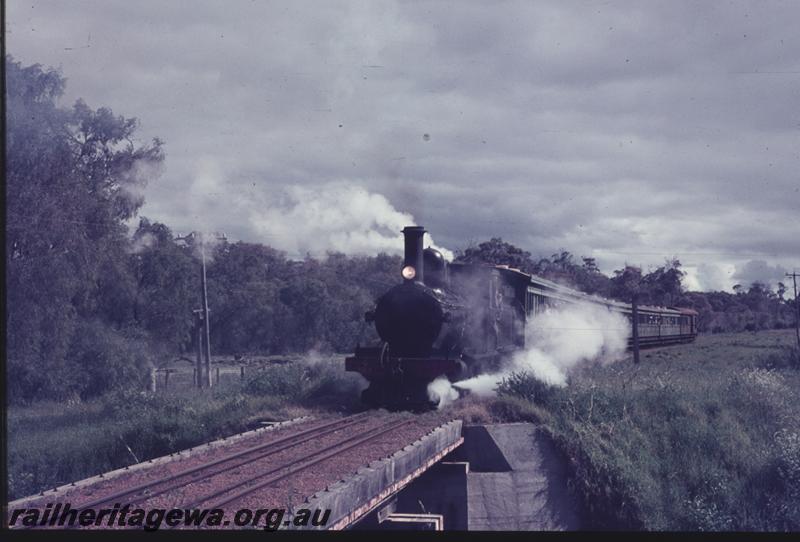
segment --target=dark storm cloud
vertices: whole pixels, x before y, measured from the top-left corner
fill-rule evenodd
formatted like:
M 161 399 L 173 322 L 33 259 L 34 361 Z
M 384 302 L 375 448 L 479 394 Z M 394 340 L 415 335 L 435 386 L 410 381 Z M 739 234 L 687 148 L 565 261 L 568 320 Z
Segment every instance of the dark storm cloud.
M 384 227 L 412 215 L 446 246 L 463 247 L 470 241 L 500 236 L 545 256 L 563 247 L 579 255 L 595 256 L 606 271 L 626 263 L 653 266 L 675 255 L 689 267 L 691 287 L 729 288 L 732 274 L 753 259 L 790 267 L 800 256 L 800 181 L 800 37 L 795 28 L 800 9 L 796 2 L 498 2 L 191 2 L 72 2 L 18 3 L 8 6 L 8 51 L 22 61 L 61 66 L 68 79 L 68 102 L 78 96 L 142 120 L 142 135 L 164 137 L 168 154 L 164 176 L 149 186 L 144 214 L 183 230 L 205 227 L 225 231 L 232 237 L 269 242 L 291 251 L 318 247 L 319 229 L 270 227 L 269 221 L 311 216 L 316 204 L 342 205 L 336 191 L 352 194 L 357 203 L 342 208 L 361 217 L 326 218 L 325 227 L 365 230 L 360 238 L 340 232 L 326 240 L 346 249 L 370 250 L 385 246 L 385 240 L 368 236 L 369 226 Z M 302 193 L 320 199 L 306 204 L 293 199 Z

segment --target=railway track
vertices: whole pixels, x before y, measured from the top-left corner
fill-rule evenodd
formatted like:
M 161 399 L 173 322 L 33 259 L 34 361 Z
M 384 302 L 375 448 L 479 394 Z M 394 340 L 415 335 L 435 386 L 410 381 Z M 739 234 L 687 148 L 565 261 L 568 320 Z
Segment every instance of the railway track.
M 108 508 L 114 505 L 160 508 L 167 506 L 175 508 L 221 508 L 249 497 L 281 481 L 310 469 L 342 454 L 391 434 L 414 421 L 411 415 L 378 416 L 373 413 L 363 413 L 336 420 L 317 424 L 312 427 L 288 434 L 271 441 L 248 447 L 196 465 L 80 502 L 71 508 L 79 510 Z M 247 471 L 253 474 L 243 475 Z
M 268 486 L 360 445 L 378 438 L 411 422 L 411 418 L 405 418 L 388 422 L 370 430 L 364 435 L 346 437 L 334 443 L 267 472 L 262 473 L 253 479 L 256 483 L 252 485 L 248 483 L 238 484 L 218 491 L 210 495 L 206 495 L 188 505 L 187 507 L 196 508 L 201 505 L 205 508 L 220 508 Z
M 218 475 L 309 441 L 351 426 L 366 418 L 368 414 L 364 413 L 323 424 L 268 442 L 233 453 L 207 463 L 183 470 L 164 478 L 147 482 L 80 504 L 78 509 L 99 508 L 106 504 L 113 504 L 127 498 L 142 494 L 140 500 L 128 500 L 129 503 L 147 500 L 192 483 Z

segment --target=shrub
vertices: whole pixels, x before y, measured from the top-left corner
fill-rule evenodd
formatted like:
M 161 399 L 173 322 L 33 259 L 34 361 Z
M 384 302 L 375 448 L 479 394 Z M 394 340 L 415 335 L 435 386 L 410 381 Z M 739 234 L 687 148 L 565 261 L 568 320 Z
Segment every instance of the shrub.
M 497 419 L 509 422 L 521 422 L 544 423 L 551 421 L 552 417 L 548 411 L 532 403 L 526 399 L 512 395 L 500 395 L 489 407 L 490 413 Z
M 298 363 L 266 365 L 254 376 L 248 380 L 244 387 L 244 391 L 250 395 L 279 397 L 297 401 L 303 398 L 310 379 L 310 374 L 304 364 Z
M 359 394 L 364 385 L 363 379 L 356 375 L 345 372 L 341 363 L 329 360 L 320 360 L 314 362 L 298 361 L 277 365 L 271 365 L 262 369 L 244 385 L 243 391 L 248 395 L 262 397 L 278 397 L 295 404 L 319 405 L 355 406 L 359 399 Z
M 784 347 L 775 352 L 768 354 L 764 359 L 761 366 L 770 369 L 800 369 L 800 350 L 796 347 Z
M 96 397 L 120 386 L 144 388 L 147 372 L 153 363 L 148 353 L 148 347 L 141 334 L 130 337 L 97 321 L 80 322 L 77 328 L 70 347 L 68 358 L 76 371 L 76 378 L 71 387 L 84 399 Z
M 523 371 L 521 372 L 514 372 L 504 378 L 499 385 L 497 390 L 499 395 L 508 395 L 518 397 L 539 405 L 546 405 L 556 397 L 559 391 L 559 388 L 541 381 L 528 372 Z

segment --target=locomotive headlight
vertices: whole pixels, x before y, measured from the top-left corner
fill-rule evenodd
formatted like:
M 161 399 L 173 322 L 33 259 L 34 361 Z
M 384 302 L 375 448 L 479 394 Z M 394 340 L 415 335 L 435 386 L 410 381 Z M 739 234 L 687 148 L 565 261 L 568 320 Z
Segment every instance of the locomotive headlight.
M 409 265 L 404 267 L 401 272 L 402 277 L 407 280 L 412 280 L 416 275 L 416 271 L 414 267 Z

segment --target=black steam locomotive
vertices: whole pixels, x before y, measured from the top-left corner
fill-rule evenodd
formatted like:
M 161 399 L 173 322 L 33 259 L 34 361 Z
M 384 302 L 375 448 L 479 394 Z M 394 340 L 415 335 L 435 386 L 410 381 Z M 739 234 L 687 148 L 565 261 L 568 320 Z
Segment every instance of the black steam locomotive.
M 381 341 L 379 345 L 356 348 L 354 355 L 345 359 L 346 370 L 361 373 L 371 384 L 362 394 L 362 400 L 369 405 L 397 408 L 430 406 L 426 386 L 442 375 L 454 382 L 497 370 L 512 353 L 525 347 L 525 323 L 550 308 L 567 303 L 588 302 L 605 306 L 612 311 L 624 314 L 633 323 L 633 313 L 631 305 L 585 294 L 506 266 L 448 263 L 439 251 L 431 248 L 423 249 L 424 227 L 410 226 L 404 229 L 405 255 L 401 274 L 403 282 L 393 287 L 378 300 L 376 307 L 364 315 L 368 322 L 373 322 Z M 639 345 L 648 346 L 693 341 L 696 335 L 696 312 L 689 309 L 641 306 L 638 310 Z

